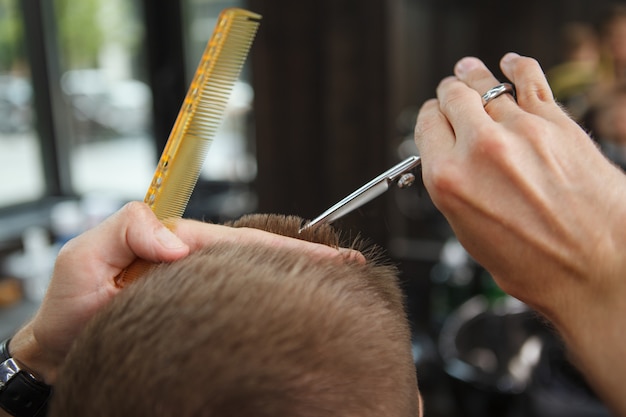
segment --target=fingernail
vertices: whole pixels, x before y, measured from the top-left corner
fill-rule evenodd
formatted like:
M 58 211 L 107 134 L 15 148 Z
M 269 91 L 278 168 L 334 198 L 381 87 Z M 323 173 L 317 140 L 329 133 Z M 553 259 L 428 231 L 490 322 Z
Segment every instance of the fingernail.
M 160 244 L 166 248 L 171 249 L 178 249 L 182 248 L 186 246 L 176 235 L 167 228 L 163 227 L 158 229 L 155 233 L 155 237 Z
M 506 54 L 505 54 L 502 59 L 504 61 L 509 61 L 515 58 L 521 57 L 520 56 L 520 55 L 514 52 L 510 52 Z
M 520 55 L 516 53 L 512 52 L 511 52 L 504 55 L 501 60 L 501 65 L 505 65 L 506 66 L 510 64 L 513 60 L 520 57 Z
M 461 77 L 483 65 L 479 59 L 472 57 L 467 57 L 458 61 L 455 66 L 454 71 L 457 76 Z

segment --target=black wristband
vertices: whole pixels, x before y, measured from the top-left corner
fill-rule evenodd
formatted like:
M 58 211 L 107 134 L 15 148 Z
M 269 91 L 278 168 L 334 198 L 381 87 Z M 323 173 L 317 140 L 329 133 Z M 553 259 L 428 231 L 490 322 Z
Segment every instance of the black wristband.
M 18 367 L 18 372 L 11 376 L 6 383 L 0 382 L 0 407 L 15 417 L 42 417 L 46 416 L 48 399 L 51 393 L 51 387 L 48 385 L 34 378 L 32 375 Z M 9 339 L 0 344 L 0 366 L 9 362 L 14 366 L 16 366 L 11 357 L 8 349 Z

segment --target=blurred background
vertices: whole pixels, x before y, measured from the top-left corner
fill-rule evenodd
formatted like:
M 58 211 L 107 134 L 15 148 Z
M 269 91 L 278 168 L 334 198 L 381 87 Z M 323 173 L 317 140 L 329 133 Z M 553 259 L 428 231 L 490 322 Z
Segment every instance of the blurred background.
M 466 54 L 481 57 L 497 74 L 498 59 L 509 50 L 538 58 L 558 99 L 616 163 L 626 168 L 626 91 L 621 79 L 626 73 L 626 14 L 624 2 L 599 0 L 167 0 L 0 0 L 0 151 L 5 157 L 0 167 L 0 336 L 7 336 L 30 316 L 42 298 L 57 250 L 66 240 L 94 225 L 129 200 L 142 200 L 193 74 L 221 9 L 237 5 L 264 15 L 261 26 L 185 216 L 219 222 L 251 212 L 277 212 L 311 218 L 404 157 L 416 154 L 411 132 L 421 103 L 434 96 L 439 79 L 451 74 L 454 63 Z M 400 268 L 414 335 L 414 357 L 428 416 L 604 416 L 609 415 L 571 364 L 551 329 L 523 304 L 502 294 L 485 271 L 466 254 L 420 184 L 405 190 L 395 189 L 336 223 L 350 235 L 359 235 L 383 247 Z

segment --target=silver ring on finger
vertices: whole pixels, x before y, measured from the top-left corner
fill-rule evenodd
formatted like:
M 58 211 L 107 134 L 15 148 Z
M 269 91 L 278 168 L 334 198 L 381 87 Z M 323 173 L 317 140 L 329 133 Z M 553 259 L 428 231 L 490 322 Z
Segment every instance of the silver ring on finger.
M 501 83 L 490 89 L 482 95 L 482 99 L 483 107 L 486 107 L 489 102 L 500 96 L 504 94 L 510 94 L 516 100 L 516 94 L 514 85 L 510 83 Z

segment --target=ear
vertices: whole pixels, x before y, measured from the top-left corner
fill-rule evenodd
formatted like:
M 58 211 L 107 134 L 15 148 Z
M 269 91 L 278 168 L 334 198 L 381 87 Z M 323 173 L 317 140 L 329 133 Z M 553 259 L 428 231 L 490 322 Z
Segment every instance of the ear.
M 417 389 L 418 405 L 418 417 L 423 417 L 423 399 L 419 390 L 420 389 Z

